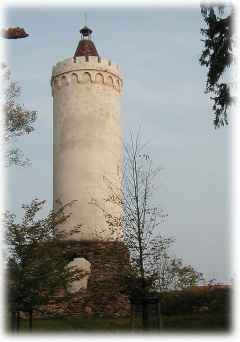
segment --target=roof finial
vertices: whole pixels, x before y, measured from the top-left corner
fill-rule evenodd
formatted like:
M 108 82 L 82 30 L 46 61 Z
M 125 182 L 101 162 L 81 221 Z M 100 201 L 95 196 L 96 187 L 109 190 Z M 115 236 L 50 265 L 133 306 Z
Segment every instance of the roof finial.
M 87 26 L 87 14 L 88 13 L 84 12 L 84 25 Z
M 78 46 L 76 52 L 75 50 L 74 59 L 75 57 L 84 56 L 99 56 L 95 46 L 93 42 L 91 37 L 92 31 L 90 28 L 85 25 L 84 26 L 80 31 L 81 35 L 81 39 Z M 85 24 L 86 24 L 87 18 L 86 13 L 84 13 Z
M 80 31 L 82 40 L 83 39 L 91 39 L 92 30 L 91 29 L 87 27 L 87 14 L 88 13 L 84 12 L 84 26 Z

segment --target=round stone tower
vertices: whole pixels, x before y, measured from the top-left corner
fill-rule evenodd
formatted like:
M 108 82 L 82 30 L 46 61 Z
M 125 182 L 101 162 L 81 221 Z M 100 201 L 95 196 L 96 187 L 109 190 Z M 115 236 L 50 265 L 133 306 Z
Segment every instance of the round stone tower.
M 123 294 L 122 289 L 124 271 L 128 264 L 128 252 L 122 240 L 122 228 L 117 219 L 122 215 L 122 206 L 117 206 L 110 197 L 116 194 L 121 189 L 122 161 L 122 137 L 120 111 L 120 99 L 122 84 L 119 67 L 108 60 L 100 57 L 91 38 L 92 31 L 86 26 L 81 29 L 81 39 L 73 57 L 58 63 L 53 67 L 52 79 L 53 111 L 54 130 L 53 137 L 53 195 L 55 207 L 64 204 L 75 201 L 69 209 L 71 213 L 70 218 L 58 228 L 58 232 L 63 230 L 65 237 L 61 241 L 63 250 L 69 265 L 73 265 L 84 272 L 84 277 L 72 283 L 69 290 L 73 295 L 65 304 L 65 308 L 60 308 L 65 315 L 79 314 L 79 312 L 92 312 L 107 315 L 125 315 L 129 313 L 129 305 L 127 296 Z M 67 235 L 74 228 L 78 228 L 78 232 Z M 109 213 L 112 218 L 107 217 Z
M 60 229 L 66 232 L 75 227 L 79 226 L 79 231 L 71 236 L 69 240 L 106 241 L 122 240 L 122 227 L 111 227 L 106 221 L 107 212 L 114 216 L 120 216 L 121 208 L 106 200 L 115 191 L 119 190 L 121 186 L 122 158 L 122 139 L 120 109 L 120 98 L 122 86 L 122 81 L 118 65 L 114 64 L 109 60 L 100 57 L 91 38 L 92 31 L 86 26 L 81 29 L 81 39 L 73 57 L 67 59 L 57 63 L 53 68 L 51 84 L 52 85 L 54 129 L 53 140 L 53 195 L 55 206 L 58 200 L 62 205 L 76 200 L 70 209 L 71 217 Z

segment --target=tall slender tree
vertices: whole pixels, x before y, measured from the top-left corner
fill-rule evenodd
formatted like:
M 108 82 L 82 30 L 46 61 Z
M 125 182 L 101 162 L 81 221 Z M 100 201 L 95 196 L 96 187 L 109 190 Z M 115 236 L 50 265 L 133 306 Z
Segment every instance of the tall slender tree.
M 232 64 L 234 59 L 233 52 L 233 45 L 234 41 L 233 34 L 233 19 L 234 13 L 232 7 L 207 5 L 205 4 L 201 6 L 201 11 L 206 27 L 202 28 L 201 32 L 204 39 L 202 39 L 204 46 L 199 60 L 201 65 L 208 67 L 205 93 L 210 94 L 210 98 L 213 103 L 212 109 L 214 114 L 214 127 L 217 128 L 228 124 L 229 120 L 228 118 L 229 110 L 233 101 L 233 97 L 231 93 L 231 85 L 229 81 L 224 80 L 227 70 Z
M 146 328 L 147 323 L 146 300 L 157 273 L 155 266 L 153 268 L 155 251 L 159 241 L 159 226 L 167 215 L 163 213 L 163 210 L 153 206 L 152 202 L 154 190 L 154 179 L 157 175 L 160 169 L 154 169 L 150 156 L 144 152 L 144 144 L 142 144 L 140 134 L 135 138 L 131 135 L 129 144 L 125 146 L 125 152 L 122 185 L 118 190 L 110 180 L 105 179 L 110 195 L 104 200 L 112 205 L 112 211 L 110 212 L 94 200 L 93 203 L 99 207 L 104 211 L 106 220 L 109 226 L 113 229 L 123 229 L 124 239 L 129 252 L 130 260 L 130 267 L 126 275 L 126 289 L 133 300 L 140 300 L 142 304 L 143 320 L 143 328 Z M 113 206 L 121 207 L 122 211 L 114 210 Z M 113 212 L 122 213 L 120 216 L 115 216 Z

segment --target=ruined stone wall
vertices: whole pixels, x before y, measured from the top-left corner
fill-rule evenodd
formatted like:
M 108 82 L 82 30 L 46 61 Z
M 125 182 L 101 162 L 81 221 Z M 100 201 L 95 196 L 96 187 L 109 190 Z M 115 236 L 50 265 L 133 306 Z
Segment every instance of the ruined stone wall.
M 91 316 L 93 315 L 105 317 L 124 317 L 130 315 L 130 304 L 128 298 L 124 292 L 124 278 L 129 266 L 129 258 L 127 248 L 122 242 L 114 241 L 107 242 L 101 241 L 62 241 L 65 257 L 70 261 L 79 258 L 85 258 L 90 264 L 90 272 L 87 285 L 87 289 L 83 289 L 71 294 L 70 298 L 66 301 L 61 302 L 61 290 L 54 296 L 48 305 L 43 307 L 43 312 L 46 317 L 67 316 L 78 316 L 82 315 Z

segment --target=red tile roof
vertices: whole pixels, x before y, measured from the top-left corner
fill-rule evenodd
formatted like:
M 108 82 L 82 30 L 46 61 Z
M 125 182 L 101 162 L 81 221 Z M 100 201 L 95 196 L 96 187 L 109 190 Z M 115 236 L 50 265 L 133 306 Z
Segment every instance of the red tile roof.
M 99 56 L 96 48 L 93 42 L 89 39 L 81 39 L 79 43 L 74 55 L 74 57 L 83 56 Z

